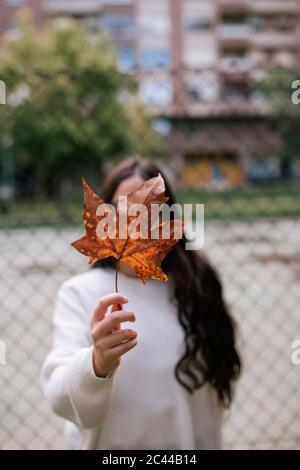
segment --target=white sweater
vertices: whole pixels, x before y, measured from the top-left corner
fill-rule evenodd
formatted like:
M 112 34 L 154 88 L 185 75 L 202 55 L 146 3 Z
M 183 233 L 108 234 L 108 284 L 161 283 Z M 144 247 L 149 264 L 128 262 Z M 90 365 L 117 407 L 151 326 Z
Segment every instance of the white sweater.
M 54 412 L 66 420 L 65 432 L 70 448 L 118 450 L 143 449 L 216 449 L 221 447 L 220 430 L 222 412 L 211 387 L 206 385 L 191 395 L 178 383 L 174 375 L 174 367 L 184 351 L 183 330 L 177 318 L 176 307 L 172 301 L 171 282 L 148 280 L 145 286 L 138 279 L 119 274 L 119 290 L 130 299 L 124 308 L 135 311 L 136 322 L 121 325 L 136 329 L 138 336 L 138 345 L 121 358 L 121 363 L 110 378 L 100 378 L 95 375 L 92 364 L 92 343 L 90 335 L 90 320 L 95 307 L 102 296 L 114 291 L 114 271 L 109 268 L 99 268 L 76 276 L 63 283 L 58 293 L 54 318 L 54 330 L 53 347 L 43 365 L 41 381 L 44 392 Z

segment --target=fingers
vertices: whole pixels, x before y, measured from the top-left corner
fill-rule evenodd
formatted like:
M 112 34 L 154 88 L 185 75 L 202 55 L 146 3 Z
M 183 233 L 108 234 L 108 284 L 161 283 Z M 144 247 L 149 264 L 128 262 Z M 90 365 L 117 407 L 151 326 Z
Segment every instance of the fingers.
M 122 304 L 113 304 L 111 311 L 111 312 L 115 311 L 122 310 Z
M 125 341 L 129 341 L 137 337 L 137 334 L 135 330 L 127 329 L 122 329 L 124 330 L 119 330 L 118 332 L 110 334 L 106 336 L 102 337 L 99 343 L 101 343 L 101 348 L 104 349 L 110 349 L 122 344 Z
M 137 345 L 137 339 L 135 338 L 112 348 L 107 351 L 106 355 L 108 359 L 113 359 L 121 357 L 123 355 L 132 349 Z
M 94 341 L 97 341 L 98 338 L 107 334 L 113 331 L 116 331 L 116 329 L 121 323 L 126 322 L 135 322 L 135 314 L 131 311 L 120 311 L 111 312 L 111 314 L 105 317 L 102 321 L 94 323 L 91 333 L 91 335 Z
M 113 304 L 111 311 L 111 313 L 115 311 L 122 310 L 122 304 Z M 118 325 L 114 327 L 113 330 L 114 331 L 118 331 L 120 329 L 120 325 Z
M 103 319 L 107 310 L 109 306 L 116 304 L 120 304 L 120 305 L 124 304 L 128 302 L 128 298 L 120 294 L 112 293 L 114 294 L 109 294 L 101 298 L 101 299 L 93 314 L 91 321 L 91 325 L 93 326 L 96 322 L 98 322 Z

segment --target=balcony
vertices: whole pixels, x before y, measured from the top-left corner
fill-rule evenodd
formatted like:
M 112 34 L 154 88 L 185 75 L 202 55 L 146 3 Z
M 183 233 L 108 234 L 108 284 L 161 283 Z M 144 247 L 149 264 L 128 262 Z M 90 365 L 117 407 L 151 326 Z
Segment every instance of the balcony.
M 280 49 L 287 48 L 294 48 L 298 43 L 298 39 L 296 33 L 285 33 L 273 31 L 266 31 L 262 32 L 257 32 L 253 35 L 252 40 L 252 45 L 258 48 L 271 49 L 282 48 Z
M 218 0 L 218 5 L 219 9 L 223 12 L 247 12 L 249 9 L 252 2 L 248 0 Z
M 282 14 L 293 13 L 297 14 L 299 11 L 299 2 L 296 0 L 262 0 L 258 1 L 250 1 L 251 7 L 251 12 L 258 14 Z
M 218 5 L 221 11 L 226 12 L 245 12 L 249 11 L 260 14 L 275 14 L 294 13 L 298 12 L 299 4 L 297 0 L 233 0 L 219 0 Z
M 254 65 L 253 61 L 248 58 L 240 57 L 222 57 L 219 63 L 219 71 L 224 73 L 227 74 L 248 74 L 253 69 Z
M 128 7 L 133 5 L 134 0 L 46 0 L 43 7 L 45 12 L 50 15 L 61 15 L 82 16 L 93 13 L 98 12 L 104 9 Z
M 250 25 L 246 24 L 221 24 L 217 29 L 217 36 L 220 41 L 228 43 L 247 43 L 250 39 L 252 30 Z
M 86 1 L 78 0 L 69 1 L 63 0 L 48 0 L 44 2 L 43 8 L 46 14 L 53 16 L 59 15 L 82 16 L 99 12 L 101 10 L 103 2 L 100 0 L 84 0 Z
M 115 7 L 130 6 L 134 4 L 134 0 L 102 0 L 103 7 L 104 6 L 111 6 Z

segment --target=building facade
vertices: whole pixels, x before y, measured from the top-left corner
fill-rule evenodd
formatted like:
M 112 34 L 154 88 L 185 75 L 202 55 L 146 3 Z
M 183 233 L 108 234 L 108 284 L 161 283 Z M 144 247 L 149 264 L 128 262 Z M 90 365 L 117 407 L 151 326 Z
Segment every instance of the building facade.
M 29 8 L 32 12 L 35 24 L 37 28 L 42 28 L 44 24 L 45 18 L 43 6 L 43 0 L 0 0 L 0 39 L 5 33 L 14 34 L 16 31 L 15 16 L 18 10 L 25 7 Z

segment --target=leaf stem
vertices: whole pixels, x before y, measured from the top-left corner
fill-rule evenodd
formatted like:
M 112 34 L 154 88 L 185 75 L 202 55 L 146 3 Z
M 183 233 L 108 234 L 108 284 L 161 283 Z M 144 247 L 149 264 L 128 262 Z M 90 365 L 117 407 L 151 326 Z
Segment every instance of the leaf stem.
M 128 236 L 124 244 L 117 260 L 115 276 L 115 290 L 117 294 L 118 292 L 118 276 L 120 264 L 121 259 L 126 246 L 128 242 L 129 236 Z
M 117 261 L 116 267 L 115 270 L 115 292 L 118 293 L 118 277 L 120 262 L 120 256 Z

